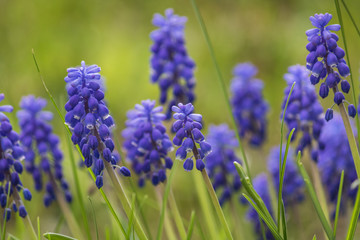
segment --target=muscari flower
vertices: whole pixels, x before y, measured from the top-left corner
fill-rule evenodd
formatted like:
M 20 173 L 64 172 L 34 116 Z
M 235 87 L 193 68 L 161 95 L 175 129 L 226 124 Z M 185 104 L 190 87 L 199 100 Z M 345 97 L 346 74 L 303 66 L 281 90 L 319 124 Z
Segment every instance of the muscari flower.
M 212 148 L 212 152 L 207 156 L 206 160 L 206 168 L 209 176 L 212 181 L 214 188 L 216 192 L 220 193 L 219 201 L 222 206 L 226 201 L 230 200 L 231 196 L 236 193 L 240 191 L 241 183 L 240 178 L 234 166 L 234 162 L 240 162 L 235 153 L 235 150 L 238 146 L 238 142 L 233 131 L 225 124 L 220 125 L 211 125 L 209 128 L 209 132 L 207 136 L 207 139 Z
M 109 110 L 104 101 L 104 93 L 100 87 L 101 82 L 100 67 L 93 65 L 87 66 L 83 60 L 80 67 L 70 68 L 67 69 L 68 75 L 64 78 L 68 85 L 67 90 L 69 99 L 65 106 L 67 113 L 65 117 L 66 123 L 72 131 L 72 140 L 74 144 L 78 144 L 84 157 L 84 164 L 89 168 L 91 166 L 96 176 L 96 184 L 99 189 L 103 186 L 103 179 L 104 161 L 108 162 L 115 168 L 120 158 L 115 150 L 115 146 L 112 137 L 111 130 L 115 125 L 113 119 L 109 113 Z M 125 167 L 119 167 L 121 175 L 130 176 L 130 171 Z
M 179 102 L 178 106 L 173 106 L 172 109 L 175 113 L 174 113 L 173 117 L 176 121 L 172 125 L 173 130 L 176 134 L 173 140 L 173 144 L 179 147 L 176 152 L 176 158 L 182 160 L 186 159 L 184 162 L 183 166 L 186 171 L 191 171 L 194 165 L 193 158 L 195 158 L 196 162 L 196 167 L 200 172 L 205 168 L 204 159 L 211 151 L 211 145 L 205 141 L 205 138 L 201 132 L 202 126 L 200 122 L 202 121 L 202 115 L 193 113 L 194 109 L 193 105 L 189 103 L 185 105 Z M 192 152 L 192 156 L 186 157 Z
M 7 222 L 10 218 L 12 211 L 19 212 L 19 216 L 24 218 L 28 215 L 19 193 L 22 191 L 25 200 L 30 201 L 32 197 L 31 193 L 28 189 L 24 188 L 19 176 L 23 171 L 23 166 L 21 162 L 24 158 L 24 152 L 19 143 L 19 136 L 16 132 L 12 130 L 12 125 L 4 112 L 13 112 L 13 107 L 9 105 L 0 106 L 0 142 L 1 140 L 0 149 L 0 180 L 1 184 L 0 189 L 0 204 L 4 211 L 4 217 L 6 216 Z M 0 94 L 0 103 L 4 98 L 4 94 Z
M 172 144 L 166 132 L 166 129 L 162 123 L 166 116 L 162 112 L 162 106 L 155 107 L 155 101 L 151 100 L 145 100 L 140 103 L 135 105 L 135 109 L 128 111 L 127 115 L 128 119 L 126 123 L 126 129 L 123 130 L 122 134 L 125 140 L 123 145 L 127 152 L 127 158 L 129 159 L 136 174 L 140 176 L 139 182 L 139 186 L 143 187 L 145 183 L 145 179 L 151 179 L 153 185 L 156 185 L 166 180 L 166 168 L 171 169 L 173 163 L 170 157 L 167 156 L 169 152 L 173 150 Z
M 151 66 L 152 70 L 151 79 L 151 83 L 158 83 L 161 92 L 160 97 L 160 103 L 169 105 L 166 115 L 169 120 L 171 117 L 171 107 L 180 103 L 184 104 L 193 102 L 195 98 L 193 90 L 195 85 L 194 73 L 195 63 L 188 55 L 185 45 L 184 33 L 184 29 L 187 18 L 174 14 L 173 9 L 167 9 L 164 16 L 157 14 L 153 16 L 152 24 L 159 28 L 151 32 L 150 36 L 153 42 L 151 49 L 152 54 L 151 59 Z M 172 91 L 172 96 L 170 100 L 169 92 Z
M 308 148 L 311 153 L 312 158 L 315 162 L 317 159 L 317 142 L 321 133 L 322 127 L 324 123 L 323 116 L 322 118 L 323 109 L 319 101 L 318 101 L 314 86 L 309 82 L 309 71 L 304 66 L 298 65 L 288 67 L 288 72 L 283 76 L 287 83 L 287 86 L 284 92 L 284 98 L 282 106 L 282 110 L 284 108 L 293 83 L 296 82 L 289 100 L 284 120 L 288 128 L 289 133 L 294 127 L 295 129 L 292 141 L 296 139 L 296 137 L 300 132 L 301 136 L 295 153 L 299 151 L 303 152 L 304 148 Z
M 53 119 L 53 113 L 43 110 L 47 103 L 45 99 L 40 98 L 36 98 L 32 95 L 23 97 L 20 103 L 21 110 L 17 112 L 17 117 L 18 117 L 21 130 L 20 136 L 20 140 L 23 146 L 25 153 L 25 167 L 26 171 L 32 174 L 36 190 L 40 192 L 43 188 L 43 178 L 46 177 L 46 192 L 43 198 L 44 204 L 45 206 L 49 206 L 56 198 L 55 191 L 59 191 L 58 186 L 59 184 L 64 193 L 65 198 L 68 202 L 72 202 L 72 196 L 69 190 L 68 184 L 64 178 L 62 165 L 63 155 L 59 147 L 59 137 L 53 133 L 53 129 L 49 122 Z M 36 160 L 38 155 L 39 156 L 38 163 Z
M 270 214 L 273 215 L 273 213 L 271 205 L 271 199 L 269 191 L 269 186 L 267 178 L 265 173 L 260 173 L 260 174 L 256 176 L 253 180 L 253 186 L 255 190 L 261 198 L 262 199 Z M 252 222 L 254 229 L 255 234 L 256 232 L 257 238 L 259 240 L 263 239 L 262 236 L 261 221 L 259 216 L 255 209 L 251 206 L 250 206 L 248 211 L 247 214 L 247 219 Z M 270 231 L 264 222 L 262 222 L 263 227 L 264 225 L 266 239 L 269 240 L 275 239 Z
M 344 79 L 350 74 L 350 70 L 344 58 L 345 54 L 344 50 L 337 45 L 338 37 L 333 31 L 338 31 L 342 27 L 338 24 L 328 25 L 329 21 L 332 19 L 332 15 L 328 13 L 323 14 L 316 14 L 310 17 L 310 21 L 315 28 L 305 31 L 309 42 L 306 46 L 306 48 L 310 53 L 308 54 L 306 59 L 307 63 L 307 67 L 311 72 L 310 82 L 314 85 L 319 83 L 321 79 L 326 79 L 321 84 L 319 91 L 319 95 L 323 98 L 327 97 L 331 88 L 334 92 L 334 102 L 338 105 L 345 101 L 344 93 L 348 93 L 350 89 L 350 85 L 348 81 Z M 349 103 L 349 115 L 353 117 L 356 112 L 353 105 Z M 331 114 L 327 114 L 327 121 L 331 115 Z M 340 85 L 341 91 L 339 91 L 339 83 Z M 331 107 L 330 109 L 327 111 L 331 111 Z
M 263 81 L 254 78 L 258 71 L 258 70 L 252 63 L 248 63 L 237 64 L 233 70 L 234 78 L 232 79 L 231 88 L 232 97 L 231 102 L 234 116 L 240 130 L 239 133 L 242 138 L 247 138 L 252 146 L 260 146 L 264 141 L 266 137 L 266 127 L 267 123 L 266 116 L 268 109 L 268 103 L 264 100 L 262 92 L 263 88 Z
M 326 123 L 320 136 L 320 147 L 318 159 L 318 167 L 321 174 L 322 181 L 327 191 L 328 199 L 333 205 L 333 209 L 332 213 L 334 217 L 340 178 L 342 170 L 345 172 L 344 177 L 343 190 L 342 194 L 341 207 L 342 211 L 346 210 L 349 199 L 353 204 L 356 197 L 357 189 L 352 189 L 351 184 L 357 179 L 357 175 L 346 133 L 341 117 L 338 113 L 335 113 L 332 121 Z
M 293 205 L 300 202 L 304 199 L 304 182 L 301 176 L 298 171 L 296 164 L 294 161 L 294 150 L 290 147 L 288 151 L 287 160 L 285 165 L 285 169 L 282 195 L 285 207 Z M 279 189 L 279 165 L 280 151 L 280 147 L 273 147 L 268 158 L 268 170 L 271 174 L 276 191 Z M 283 148 L 282 153 L 282 158 L 284 158 L 285 148 Z

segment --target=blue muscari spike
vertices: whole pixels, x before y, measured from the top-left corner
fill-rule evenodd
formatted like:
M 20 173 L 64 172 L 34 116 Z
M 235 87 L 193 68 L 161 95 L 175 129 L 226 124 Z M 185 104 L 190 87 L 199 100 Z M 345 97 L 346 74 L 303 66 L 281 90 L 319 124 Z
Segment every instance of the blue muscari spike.
M 337 104 L 341 104 L 345 99 L 343 93 L 348 93 L 350 89 L 350 85 L 344 78 L 350 75 L 350 71 L 345 59 L 344 61 L 345 54 L 344 50 L 337 45 L 338 37 L 333 31 L 339 31 L 341 27 L 339 24 L 328 25 L 328 24 L 332 18 L 332 14 L 326 13 L 324 14 L 316 14 L 310 17 L 310 21 L 315 28 L 306 31 L 307 38 L 309 42 L 306 46 L 306 49 L 310 52 L 306 59 L 307 62 L 306 67 L 311 71 L 311 75 L 310 79 L 311 83 L 315 85 L 324 79 L 319 90 L 319 94 L 322 98 L 326 98 L 328 95 L 329 89 L 334 89 L 335 93 L 334 102 Z M 340 82 L 342 93 L 337 86 Z
M 178 105 L 172 107 L 172 111 L 174 112 L 173 117 L 176 121 L 172 124 L 172 129 L 175 133 L 173 140 L 174 145 L 179 146 L 176 152 L 176 158 L 180 160 L 186 160 L 183 165 L 184 169 L 187 171 L 192 171 L 194 164 L 194 159 L 196 162 L 196 168 L 200 171 L 204 170 L 205 165 L 203 161 L 206 156 L 211 153 L 212 148 L 210 144 L 206 142 L 203 136 L 200 131 L 202 128 L 201 122 L 202 120 L 202 115 L 193 113 L 194 111 L 194 107 L 191 103 L 185 104 L 179 103 Z M 188 158 L 186 157 L 192 153 L 192 156 Z M 200 133 L 202 137 L 195 138 L 195 136 L 200 136 Z M 190 151 L 190 145 L 193 148 Z
M 272 206 L 271 203 L 271 199 L 269 191 L 269 186 L 267 178 L 265 173 L 260 173 L 260 174 L 256 176 L 253 180 L 253 186 L 255 190 L 259 195 L 263 201 L 269 211 L 272 216 L 273 214 Z M 255 234 L 256 232 L 257 238 L 258 240 L 262 240 L 263 239 L 262 235 L 262 231 L 260 222 L 260 218 L 256 211 L 250 205 L 247 214 L 247 219 L 252 222 L 254 229 Z M 275 239 L 272 234 L 271 232 L 267 227 L 263 221 L 263 225 L 265 230 L 266 240 L 271 240 Z
M 334 112 L 333 120 L 326 123 L 320 136 L 320 148 L 318 156 L 318 167 L 321 174 L 322 181 L 327 191 L 329 201 L 335 206 L 337 202 L 338 189 L 340 181 L 341 172 L 343 169 L 345 173 L 344 177 L 343 192 L 341 203 L 341 210 L 345 212 L 349 203 L 353 204 L 355 200 L 357 188 L 353 189 L 352 190 L 351 185 L 357 178 L 357 176 L 353 160 L 347 138 L 346 132 L 340 115 Z M 332 213 L 334 218 L 335 208 L 334 206 Z M 353 125 L 351 129 L 355 129 Z
M 12 112 L 13 107 L 9 105 L 2 105 L 0 108 L 0 175 L 0 205 L 4 210 L 4 218 L 6 212 L 6 220 L 8 221 L 11 216 L 11 211 L 18 212 L 19 208 L 19 217 L 25 218 L 27 214 L 25 207 L 23 205 L 19 192 L 23 190 L 24 200 L 31 201 L 31 194 L 29 190 L 23 187 L 20 179 L 20 175 L 23 169 L 22 162 L 25 158 L 23 149 L 19 141 L 19 136 L 16 132 L 12 130 L 12 125 L 4 112 Z M 7 202 L 7 193 L 10 192 L 9 199 L 13 199 L 17 201 Z M 4 94 L 0 94 L 0 103 L 4 98 Z M 14 190 L 18 193 L 14 194 Z M 11 182 L 11 188 L 9 189 L 10 184 Z
M 229 129 L 228 125 L 224 124 L 219 125 L 210 125 L 208 134 L 207 139 L 212 148 L 212 152 L 207 156 L 206 163 L 206 168 L 209 176 L 212 182 L 214 188 L 218 194 L 220 204 L 222 205 L 228 201 L 234 194 L 239 193 L 240 188 L 241 184 L 240 178 L 234 166 L 233 162 L 240 162 L 236 155 L 235 151 L 238 146 L 238 142 L 235 136 L 235 132 Z
M 121 159 L 114 148 L 114 143 L 108 129 L 111 129 L 115 126 L 114 121 L 104 100 L 103 83 L 100 73 L 101 68 L 96 65 L 87 66 L 83 60 L 80 67 L 67 68 L 68 75 L 65 78 L 69 99 L 65 106 L 67 113 L 65 117 L 66 123 L 72 131 L 72 140 L 74 144 L 78 144 L 85 158 L 84 163 L 88 168 L 91 166 L 97 178 L 96 184 L 99 189 L 103 184 L 101 179 L 103 172 L 96 163 L 98 159 L 110 162 L 113 166 Z M 129 176 L 126 171 L 120 171 L 121 174 Z M 48 197 L 44 202 L 48 205 Z
M 127 116 L 126 127 L 123 131 L 122 134 L 125 140 L 123 145 L 127 152 L 127 158 L 131 163 L 136 174 L 140 176 L 139 186 L 144 186 L 144 180 L 147 179 L 151 180 L 153 185 L 156 185 L 166 180 L 166 168 L 172 168 L 172 161 L 167 155 L 173 148 L 171 141 L 166 133 L 166 129 L 163 123 L 165 116 L 162 112 L 164 107 L 154 105 L 157 103 L 153 100 L 144 100 L 140 104 L 136 104 L 134 109 L 128 111 Z M 130 173 L 120 169 L 123 173 L 125 175 Z
M 194 75 L 195 63 L 188 55 L 185 45 L 184 32 L 185 25 L 187 18 L 174 14 L 173 9 L 167 9 L 164 16 L 157 14 L 153 16 L 152 24 L 159 28 L 151 32 L 150 36 L 153 43 L 151 50 L 152 54 L 150 62 L 152 70 L 151 79 L 151 83 L 158 83 L 161 92 L 160 95 L 160 104 L 167 104 L 166 119 L 171 119 L 171 107 L 179 103 L 191 103 L 195 100 L 195 96 L 193 90 L 195 86 L 195 80 Z M 172 95 L 171 99 L 168 97 L 170 91 Z
M 267 122 L 266 117 L 268 110 L 268 103 L 264 100 L 262 92 L 263 88 L 263 81 L 254 78 L 258 71 L 254 65 L 250 63 L 242 63 L 235 66 L 233 72 L 234 77 L 232 81 L 230 89 L 232 94 L 231 103 L 234 115 L 239 129 L 239 133 L 242 138 L 246 138 L 252 146 L 260 146 L 264 141 L 266 137 L 266 132 Z
M 291 206 L 296 204 L 300 202 L 304 199 L 304 182 L 301 176 L 298 171 L 296 164 L 294 161 L 294 150 L 290 147 L 288 151 L 287 159 L 285 167 L 284 179 L 283 184 L 283 193 L 282 195 L 285 207 Z M 272 148 L 268 158 L 268 170 L 272 176 L 272 180 L 275 185 L 276 192 L 279 188 L 279 169 L 280 147 L 279 146 Z M 285 147 L 283 147 L 282 154 L 283 158 L 285 154 Z
M 290 97 L 284 120 L 287 126 L 289 134 L 292 129 L 295 128 L 295 130 L 292 141 L 298 139 L 298 143 L 296 151 L 293 153 L 295 154 L 299 151 L 303 151 L 307 148 L 310 152 L 318 150 L 318 139 L 321 133 L 322 127 L 324 123 L 323 116 L 323 108 L 318 100 L 315 88 L 309 81 L 309 71 L 304 66 L 298 65 L 293 65 L 288 68 L 288 72 L 284 76 L 287 86 L 284 92 L 284 98 L 282 106 L 282 110 L 284 110 L 289 93 L 294 82 L 296 82 Z
M 26 171 L 33 175 L 34 184 L 37 191 L 42 190 L 44 176 L 47 180 L 46 184 L 51 184 L 55 188 L 57 188 L 57 184 L 61 185 L 62 182 L 66 182 L 63 176 L 63 165 L 62 167 L 63 155 L 59 147 L 59 137 L 53 133 L 53 129 L 50 123 L 53 117 L 53 113 L 42 110 L 47 106 L 47 101 L 42 98 L 37 98 L 32 95 L 21 98 L 20 107 L 22 108 L 17 113 L 21 130 L 20 139 L 24 147 L 25 155 L 30 157 L 25 159 L 25 167 Z M 64 193 L 69 195 L 67 199 L 71 202 L 72 198 L 70 192 L 63 188 Z M 24 199 L 31 198 L 26 190 L 24 188 Z M 56 200 L 55 195 L 53 194 L 50 203 L 54 200 Z M 37 157 L 34 156 L 38 156 L 38 162 L 34 161 Z

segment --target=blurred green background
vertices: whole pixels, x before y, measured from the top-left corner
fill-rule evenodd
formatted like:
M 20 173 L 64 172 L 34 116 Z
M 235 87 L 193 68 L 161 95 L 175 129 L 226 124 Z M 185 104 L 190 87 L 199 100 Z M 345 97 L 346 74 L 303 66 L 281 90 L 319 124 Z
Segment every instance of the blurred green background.
M 229 117 L 207 46 L 191 5 L 190 1 L 161 1 L 157 0 L 149 1 L 134 0 L 130 1 L 109 0 L 105 1 L 36 0 L 32 1 L 18 0 L 0 0 L 0 91 L 6 94 L 6 103 L 13 104 L 17 110 L 21 96 L 31 94 L 48 98 L 38 77 L 31 53 L 31 48 L 35 50 L 41 70 L 50 90 L 59 102 L 64 101 L 66 96 L 64 79 L 67 67 L 79 65 L 82 59 L 89 64 L 97 64 L 102 67 L 102 74 L 106 80 L 106 97 L 117 124 L 115 135 L 119 136 L 124 126 L 126 111 L 142 100 L 149 98 L 158 99 L 158 87 L 149 83 L 150 33 L 154 28 L 150 22 L 154 13 L 163 13 L 166 8 L 172 7 L 177 14 L 187 16 L 186 39 L 189 53 L 197 65 L 196 110 L 203 115 L 207 123 L 230 123 Z M 315 13 L 333 13 L 332 23 L 339 23 L 333 1 L 293 0 L 244 0 L 232 1 L 199 0 L 198 3 L 209 32 L 224 77 L 228 85 L 232 77 L 232 69 L 236 63 L 250 61 L 260 68 L 258 77 L 265 82 L 264 95 L 270 105 L 268 133 L 268 141 L 260 151 L 246 147 L 253 175 L 266 169 L 266 157 L 271 147 L 279 144 L 280 134 L 280 114 L 285 82 L 282 77 L 290 64 L 304 64 L 307 53 L 305 46 L 307 42 L 305 31 L 312 27 L 308 18 Z M 192 184 L 193 179 L 179 167 L 173 184 L 174 192 L 184 218 L 189 219 L 192 208 L 197 210 L 200 225 L 204 225 L 203 217 Z M 311 204 L 307 201 L 300 206 L 296 214 L 290 215 L 289 223 L 292 239 L 310 239 L 315 232 L 321 240 L 322 233 Z M 92 196 L 102 237 L 108 231 L 112 239 L 116 239 L 111 216 L 106 212 L 101 198 L 97 192 L 89 192 L 93 186 L 86 170 L 81 170 L 81 182 L 85 197 L 88 193 Z M 33 221 L 40 215 L 42 231 L 53 231 L 59 221 L 60 212 L 55 203 L 47 210 L 41 205 L 42 197 L 33 190 L 34 200 L 28 204 L 28 211 Z M 347 37 L 353 75 L 358 93 L 360 41 L 347 15 L 343 9 L 345 33 Z M 144 207 L 153 232 L 155 233 L 158 220 L 158 211 L 155 207 L 156 201 L 151 201 Z M 12 221 L 10 232 L 22 239 L 28 239 L 20 221 Z M 347 0 L 348 5 L 359 24 L 360 0 Z M 64 130 L 57 116 L 54 121 L 56 133 L 64 136 Z M 156 199 L 152 186 L 148 184 L 147 189 L 141 190 L 141 194 L 149 194 L 149 199 Z M 69 160 L 65 158 L 66 177 L 73 183 Z M 75 200 L 72 207 L 77 217 L 82 219 Z M 63 233 L 69 233 L 64 223 L 58 230 Z M 322 101 L 324 108 L 330 106 L 332 99 Z M 86 201 L 90 219 L 92 219 L 90 203 Z M 343 219 L 344 228 L 340 232 L 346 231 L 346 215 Z M 226 214 L 230 219 L 229 208 L 225 207 Z M 62 143 L 63 148 L 67 155 L 66 143 Z M 352 95 L 346 97 L 352 103 Z M 54 110 L 50 103 L 47 109 Z M 300 232 L 298 223 L 303 228 Z M 342 39 L 339 46 L 343 46 Z

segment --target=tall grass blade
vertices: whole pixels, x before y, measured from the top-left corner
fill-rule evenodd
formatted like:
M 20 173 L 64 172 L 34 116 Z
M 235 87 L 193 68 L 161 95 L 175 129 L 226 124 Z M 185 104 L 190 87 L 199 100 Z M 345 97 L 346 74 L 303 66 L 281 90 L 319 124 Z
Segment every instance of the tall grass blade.
M 132 195 L 131 210 L 132 210 L 131 213 L 128 226 L 127 236 L 130 237 L 131 231 L 133 227 L 134 218 L 134 214 L 136 195 L 134 192 Z
M 93 204 L 90 196 L 88 196 L 88 199 L 90 203 L 90 205 L 92 209 L 92 213 L 94 220 L 95 229 L 96 233 L 96 239 L 99 240 L 99 236 L 98 229 L 97 220 Z
M 341 201 L 342 192 L 344 179 L 344 170 L 342 170 L 341 175 L 339 186 L 337 200 L 336 211 L 335 216 L 334 225 L 333 234 L 335 240 L 336 238 L 337 227 L 339 214 L 340 209 Z
M 41 240 L 41 234 L 40 223 L 40 219 L 38 215 L 37 220 L 37 224 L 38 236 L 38 240 Z
M 284 240 L 287 240 L 287 230 L 286 217 L 285 208 L 283 200 L 282 201 L 281 208 L 282 224 L 283 236 Z
M 216 59 L 215 53 L 209 36 L 204 22 L 199 9 L 196 3 L 196 0 L 191 0 L 192 4 L 194 10 L 202 31 L 206 41 L 208 47 L 210 52 L 211 58 L 215 67 L 220 85 L 222 90 L 225 101 L 227 103 L 227 107 L 230 115 L 231 115 L 232 122 L 234 129 L 238 129 L 235 131 L 239 144 L 239 145 L 241 152 L 243 161 L 244 161 L 247 173 L 251 182 L 251 175 L 248 161 L 245 152 L 239 133 L 238 124 L 237 126 L 235 118 L 233 114 L 229 95 L 227 91 L 227 88 L 220 70 L 220 68 Z
M 186 238 L 187 240 L 191 240 L 194 226 L 195 220 L 195 212 L 194 209 L 191 213 L 190 222 Z
M 53 233 L 49 232 L 50 233 L 46 233 L 43 235 L 46 239 L 53 240 L 77 240 L 77 239 L 72 237 L 57 233 Z
M 346 11 L 350 18 L 353 25 L 356 30 L 356 31 L 360 38 L 360 31 L 351 13 L 344 0 L 341 0 L 342 3 Z
M 45 82 L 40 71 L 38 64 L 36 59 L 34 50 L 32 50 L 34 63 L 35 63 L 40 79 L 51 101 L 56 109 L 57 112 L 62 121 L 62 123 L 66 123 L 64 117 L 61 112 L 53 97 L 51 93 L 47 87 Z M 126 237 L 126 233 L 124 228 L 121 223 L 121 222 L 111 204 L 102 189 L 99 189 L 100 192 L 107 206 L 118 225 L 124 235 Z M 94 182 L 96 181 L 96 178 L 91 168 L 87 168 Z M 75 147 L 80 154 L 82 158 L 84 162 L 84 158 L 81 151 L 79 146 L 77 144 Z M 69 128 L 64 124 L 65 129 L 67 130 L 68 135 L 69 139 L 71 136 L 71 132 Z
M 297 164 L 299 171 L 303 178 L 307 189 L 316 211 L 324 230 L 329 240 L 333 239 L 333 232 L 329 223 L 325 215 L 318 199 L 315 192 L 314 188 L 306 171 L 301 161 L 301 153 L 299 150 L 297 157 Z

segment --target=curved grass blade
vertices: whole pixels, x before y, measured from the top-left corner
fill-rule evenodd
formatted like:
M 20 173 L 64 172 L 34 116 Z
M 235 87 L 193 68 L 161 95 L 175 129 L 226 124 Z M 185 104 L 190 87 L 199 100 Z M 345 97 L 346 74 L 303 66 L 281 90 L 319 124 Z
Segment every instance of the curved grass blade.
M 336 235 L 337 229 L 338 219 L 340 207 L 341 201 L 342 192 L 344 179 L 344 170 L 342 170 L 341 175 L 339 186 L 338 194 L 337 199 L 336 211 L 334 223 L 333 235 L 334 239 L 336 239 Z
M 285 208 L 283 200 L 282 199 L 281 211 L 283 232 L 283 236 L 284 240 L 288 239 L 287 238 L 287 228 L 286 219 Z
M 307 189 L 316 211 L 319 218 L 321 222 L 326 234 L 328 238 L 329 239 L 333 239 L 333 232 L 329 223 L 322 209 L 319 201 L 316 195 L 314 188 L 306 171 L 301 161 L 301 153 L 299 150 L 297 157 L 297 164 L 299 171 L 303 178 Z
M 91 209 L 92 207 L 92 212 L 94 220 L 96 235 L 96 239 L 99 240 L 99 236 L 98 229 L 97 220 L 95 212 L 92 201 L 90 196 L 88 196 L 88 199 L 90 203 Z
M 188 240 L 190 240 L 192 236 L 194 226 L 195 218 L 195 212 L 194 209 L 191 213 L 190 222 L 188 232 L 186 238 Z
M 132 210 L 130 217 L 128 227 L 127 236 L 130 236 L 131 232 L 132 227 L 133 228 L 134 212 L 135 203 L 136 195 L 134 192 L 132 195 L 131 210 L 132 208 L 131 212 Z
M 347 13 L 348 14 L 353 25 L 356 30 L 356 31 L 360 38 L 360 31 L 350 11 L 347 6 L 347 5 L 344 0 L 341 0 L 342 3 Z
M 260 217 L 268 227 L 271 232 L 273 235 L 277 240 L 281 240 L 283 239 L 278 232 L 276 228 L 276 226 L 274 226 L 264 214 L 260 208 L 255 204 L 249 196 L 244 193 L 243 194 L 243 195 L 246 199 L 252 206 L 258 214 Z
M 192 4 L 194 10 L 202 31 L 206 41 L 208 47 L 210 52 L 211 58 L 215 67 L 217 74 L 225 100 L 229 113 L 231 116 L 231 118 L 234 129 L 236 129 L 235 133 L 238 140 L 240 149 L 242 156 L 243 161 L 244 161 L 247 173 L 251 182 L 251 175 L 248 161 L 245 152 L 239 133 L 239 129 L 232 111 L 229 94 L 228 94 L 226 85 L 224 81 L 223 77 L 221 73 L 220 68 L 216 59 L 215 53 L 207 31 L 206 26 L 200 13 L 200 11 L 197 5 L 195 0 L 191 0 Z
M 51 93 L 47 87 L 45 82 L 42 76 L 36 59 L 34 50 L 32 50 L 34 62 L 36 66 L 40 79 L 51 101 L 56 109 L 57 112 L 63 123 L 65 123 L 65 120 Z M 102 189 L 99 189 L 100 192 L 107 206 L 111 213 L 121 230 L 124 235 L 126 237 L 126 233 L 124 228 L 122 225 L 120 220 L 108 199 Z M 91 168 L 87 168 L 94 182 L 96 181 L 96 178 Z M 83 161 L 84 161 L 84 158 L 81 151 L 79 146 L 77 145 L 76 144 L 76 148 L 80 154 Z M 68 135 L 69 139 L 71 136 L 71 132 L 69 128 L 64 124 L 65 129 L 67 130 Z
M 78 239 L 74 238 L 61 234 L 57 233 L 53 233 L 49 232 L 50 233 L 46 233 L 43 235 L 46 239 L 55 240 L 76 240 Z
M 9 233 L 8 232 L 8 236 L 7 240 L 20 240 L 20 239 Z

